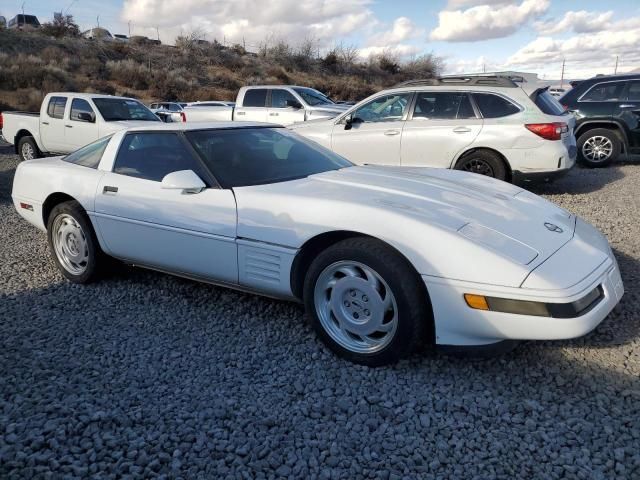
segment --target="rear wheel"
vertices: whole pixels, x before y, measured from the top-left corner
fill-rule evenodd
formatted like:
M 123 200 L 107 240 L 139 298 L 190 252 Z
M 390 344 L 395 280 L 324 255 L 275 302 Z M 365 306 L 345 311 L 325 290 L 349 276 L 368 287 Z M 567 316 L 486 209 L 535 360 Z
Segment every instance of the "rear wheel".
M 19 140 L 18 145 L 18 153 L 21 160 L 30 160 L 40 158 L 41 154 L 35 141 L 33 137 L 29 136 L 24 136 Z
M 305 306 L 313 327 L 320 338 L 331 350 L 347 360 L 371 366 L 377 366 L 392 363 L 414 351 L 425 340 L 425 332 L 431 333 L 433 324 L 428 297 L 421 279 L 407 260 L 382 242 L 371 238 L 353 238 L 339 242 L 321 253 L 312 263 L 305 278 L 304 293 Z
M 48 241 L 53 258 L 61 273 L 70 281 L 76 283 L 89 283 L 97 278 L 102 268 L 104 261 L 104 254 L 101 250 L 91 223 L 86 213 L 79 203 L 75 201 L 68 201 L 54 207 L 47 221 L 47 233 Z
M 503 161 L 498 154 L 487 150 L 478 150 L 463 156 L 456 164 L 455 169 L 492 177 L 501 180 L 505 180 L 507 176 L 507 171 Z
M 601 128 L 586 131 L 578 138 L 577 145 L 581 162 L 590 167 L 603 167 L 607 166 L 617 159 L 621 151 L 621 142 L 618 136 L 613 130 Z

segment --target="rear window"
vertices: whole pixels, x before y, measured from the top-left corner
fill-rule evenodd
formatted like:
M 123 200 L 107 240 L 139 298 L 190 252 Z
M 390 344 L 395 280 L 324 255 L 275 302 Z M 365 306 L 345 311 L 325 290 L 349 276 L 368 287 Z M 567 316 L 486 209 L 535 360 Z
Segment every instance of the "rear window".
M 64 115 L 64 112 L 67 100 L 66 97 L 51 97 L 47 109 L 47 113 L 49 117 L 58 119 L 62 119 Z
M 265 107 L 267 94 L 267 89 L 250 89 L 245 92 L 243 103 L 243 107 Z
M 508 100 L 498 95 L 481 93 L 474 93 L 473 96 L 476 103 L 484 119 L 485 118 L 496 118 L 508 116 L 520 112 L 520 108 Z
M 543 90 L 535 94 L 534 102 L 539 109 L 544 113 L 549 115 L 553 115 L 557 116 L 565 114 L 565 111 L 563 107 L 553 95 L 547 90 Z
M 63 158 L 64 161 L 91 168 L 97 169 L 103 154 L 111 138 L 111 134 L 98 140 L 86 146 Z

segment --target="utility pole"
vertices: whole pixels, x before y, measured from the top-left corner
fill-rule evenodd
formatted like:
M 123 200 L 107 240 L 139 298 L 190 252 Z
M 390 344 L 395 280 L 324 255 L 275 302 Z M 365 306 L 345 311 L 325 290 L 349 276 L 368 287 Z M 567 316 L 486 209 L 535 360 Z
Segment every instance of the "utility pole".
M 159 34 L 159 30 L 157 25 L 154 27 L 156 28 L 157 36 L 157 40 L 160 41 Z
M 24 15 L 24 8 L 25 2 L 23 2 L 22 5 L 22 15 Z
M 561 75 L 560 86 L 561 90 L 563 87 L 564 76 L 565 66 L 565 59 L 563 59 Z
M 100 15 L 97 15 L 96 20 L 97 18 L 97 28 L 100 28 L 99 19 Z
M 617 54 L 616 59 L 614 71 L 614 75 L 617 74 L 617 70 L 618 66 L 619 57 Z
M 128 36 L 131 37 L 131 22 L 129 19 L 128 24 Z

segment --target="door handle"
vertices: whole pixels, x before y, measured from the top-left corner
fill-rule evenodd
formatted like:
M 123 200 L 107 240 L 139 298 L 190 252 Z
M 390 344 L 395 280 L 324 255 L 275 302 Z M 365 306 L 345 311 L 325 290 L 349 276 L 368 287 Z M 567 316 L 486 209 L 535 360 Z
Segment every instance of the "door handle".
M 637 108 L 637 105 L 633 104 L 621 104 L 619 108 Z
M 117 193 L 118 191 L 118 187 L 110 186 L 104 186 L 103 189 L 103 194 L 112 193 Z
M 454 134 L 455 133 L 467 133 L 471 131 L 471 129 L 466 127 L 457 127 L 453 129 Z
M 44 125 L 49 125 L 49 122 L 44 121 L 40 122 Z
M 241 112 L 235 112 L 236 115 L 245 115 L 245 112 L 239 111 Z
M 66 128 L 73 128 L 73 126 L 71 125 L 65 125 Z
M 275 112 L 273 112 L 268 114 L 271 116 L 279 116 L 279 113 Z
M 385 137 L 386 136 L 394 136 L 400 134 L 400 131 L 398 130 L 388 130 L 384 132 Z

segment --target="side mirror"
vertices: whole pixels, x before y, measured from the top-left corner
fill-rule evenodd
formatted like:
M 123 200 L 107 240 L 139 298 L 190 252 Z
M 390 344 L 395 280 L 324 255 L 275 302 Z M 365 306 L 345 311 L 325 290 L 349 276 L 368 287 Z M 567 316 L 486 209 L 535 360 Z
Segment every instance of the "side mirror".
M 362 119 L 358 117 L 353 117 L 353 115 L 349 115 L 345 120 L 345 125 L 344 130 L 348 130 L 352 129 L 354 124 L 364 123 Z
M 201 192 L 206 186 L 205 184 L 195 172 L 191 170 L 183 170 L 177 171 L 168 174 L 162 179 L 161 188 L 165 189 L 182 190 L 182 194 L 193 194 Z
M 96 121 L 93 115 L 87 112 L 80 112 L 76 115 L 78 120 L 92 123 Z
M 291 99 L 286 101 L 286 106 L 292 108 L 296 109 L 300 109 L 303 108 L 301 104 L 301 103 L 296 100 L 291 100 Z

